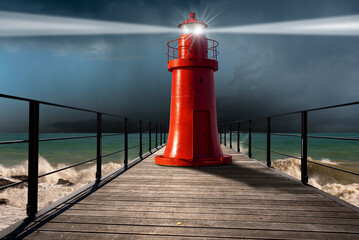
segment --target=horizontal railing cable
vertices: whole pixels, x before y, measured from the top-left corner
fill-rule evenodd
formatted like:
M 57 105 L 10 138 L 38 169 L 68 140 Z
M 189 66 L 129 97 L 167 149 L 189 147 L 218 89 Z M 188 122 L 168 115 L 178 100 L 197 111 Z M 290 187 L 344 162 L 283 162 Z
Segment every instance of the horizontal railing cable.
M 125 119 L 125 118 L 133 120 L 137 120 L 137 119 L 120 115 L 103 112 L 100 112 L 92 110 L 82 108 L 78 107 L 74 107 L 66 105 L 53 103 L 44 101 L 31 99 L 27 98 L 20 97 L 4 94 L 0 94 L 0 98 L 4 98 L 22 101 L 31 102 L 35 102 L 39 104 L 43 104 L 44 105 L 57 107 L 80 111 L 84 112 L 93 113 L 100 113 L 100 114 L 112 117 L 116 117 Z M 148 120 L 142 120 L 148 122 L 150 121 Z
M 270 152 L 278 154 L 284 156 L 297 159 L 301 160 L 301 158 L 299 157 L 294 156 L 280 152 L 272 150 L 270 150 Z
M 133 146 L 127 148 L 129 149 L 132 149 L 140 146 L 140 144 L 136 145 Z
M 354 172 L 347 170 L 339 168 L 337 168 L 333 166 L 328 165 L 321 163 L 316 162 L 311 160 L 308 160 L 308 162 L 318 165 L 333 169 L 337 170 L 351 174 L 359 176 L 359 173 Z
M 27 143 L 30 141 L 28 140 L 12 140 L 8 141 L 0 141 L 0 145 L 11 144 L 23 143 Z
M 89 136 L 79 136 L 69 137 L 53 138 L 49 138 L 39 139 L 39 142 L 56 141 L 61 140 L 66 140 L 79 139 L 92 138 L 96 138 L 96 135 L 93 135 Z
M 299 137 L 300 137 L 302 136 L 297 134 L 293 134 L 279 133 L 270 133 L 270 135 L 283 136 Z
M 13 183 L 3 186 L 0 187 L 0 191 L 4 190 L 8 188 L 16 186 L 23 183 L 28 182 L 28 179 L 24 179 L 26 180 L 21 180 L 23 181 Z
M 93 158 L 93 159 L 88 160 L 75 164 L 59 169 L 51 172 L 40 175 L 37 177 L 39 178 L 49 175 L 62 171 L 66 170 L 67 169 L 82 165 L 93 161 L 97 160 L 97 158 Z
M 124 133 L 114 133 L 112 134 L 102 134 L 102 138 L 103 137 L 115 136 L 124 135 Z
M 299 114 L 303 112 L 309 112 L 323 110 L 329 109 L 342 107 L 349 106 L 358 105 L 359 103 L 359 101 L 354 101 L 356 102 L 351 102 L 342 104 L 334 105 L 323 107 L 313 108 L 305 110 L 301 110 L 292 112 L 285 113 L 273 115 L 262 117 L 250 119 L 246 119 L 233 121 L 231 122 L 233 123 L 244 122 L 252 120 L 257 120 L 264 119 L 269 117 L 271 118 L 283 116 L 295 114 Z M 232 123 L 230 122 L 224 122 L 221 124 L 227 124 Z
M 359 141 L 359 138 L 349 138 L 339 137 L 323 136 L 308 135 L 307 137 L 310 138 L 317 138 L 324 139 L 339 140 L 344 140 L 355 141 Z
M 263 150 L 268 150 L 266 148 L 260 147 L 255 145 L 251 145 L 252 147 Z
M 102 158 L 103 158 L 117 154 L 122 152 L 126 150 L 125 149 L 121 149 L 123 150 L 120 150 L 113 152 L 103 155 L 102 154 Z

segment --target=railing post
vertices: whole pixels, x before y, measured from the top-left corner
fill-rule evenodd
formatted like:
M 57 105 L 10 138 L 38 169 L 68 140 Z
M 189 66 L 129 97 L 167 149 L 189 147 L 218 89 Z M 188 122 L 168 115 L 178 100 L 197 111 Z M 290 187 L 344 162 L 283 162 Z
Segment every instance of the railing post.
M 226 146 L 226 141 L 227 143 L 226 138 L 226 124 L 224 124 L 224 146 Z
M 160 124 L 160 145 L 162 145 L 162 138 L 163 128 L 163 124 Z
M 230 149 L 232 149 L 232 123 L 230 123 L 229 133 L 230 135 Z
M 252 120 L 249 120 L 248 136 L 248 157 L 251 158 L 252 158 L 252 145 L 251 147 L 252 143 L 251 145 L 252 139 Z
M 151 150 L 151 140 L 152 142 L 151 137 L 151 122 L 149 122 L 149 147 L 148 151 L 151 152 L 152 148 Z
M 158 145 L 158 141 L 157 132 L 158 132 L 157 125 L 158 125 L 156 121 L 155 128 L 155 133 L 156 133 L 155 137 L 155 141 L 156 149 Z
M 240 152 L 240 122 L 238 122 L 237 125 L 237 152 Z
M 220 125 L 219 130 L 220 144 L 222 144 L 223 143 L 222 138 L 222 125 L 221 127 Z
M 31 218 L 34 218 L 37 212 L 38 204 L 38 165 L 39 143 L 39 103 L 35 101 L 29 101 L 29 133 L 28 156 L 28 202 L 26 207 L 27 211 L 27 215 Z
M 99 181 L 101 180 L 102 170 L 102 115 L 101 113 L 97 113 L 97 153 L 96 155 L 97 161 L 96 180 Z
M 125 133 L 124 136 L 125 146 L 125 150 L 124 163 L 126 169 L 128 166 L 128 120 L 126 117 L 124 120 Z
M 139 143 L 140 147 L 139 156 L 142 160 L 142 122 L 140 119 L 139 124 Z
M 167 124 L 165 124 L 164 133 L 164 143 L 167 143 L 167 136 L 166 138 L 167 132 Z
M 266 152 L 267 166 L 270 167 L 271 167 L 271 117 L 268 117 L 267 120 L 267 145 Z
M 307 166 L 307 111 L 303 111 L 302 113 L 301 111 L 301 180 L 303 184 L 307 184 L 308 183 Z

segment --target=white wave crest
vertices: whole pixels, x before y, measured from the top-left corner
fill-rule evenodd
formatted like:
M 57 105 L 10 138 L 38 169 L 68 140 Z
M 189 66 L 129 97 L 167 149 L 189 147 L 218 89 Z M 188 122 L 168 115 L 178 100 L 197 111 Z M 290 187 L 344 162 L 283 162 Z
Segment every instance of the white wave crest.
M 350 179 L 348 174 L 344 173 L 321 166 L 313 164 L 308 163 L 308 172 L 309 178 L 308 183 L 313 186 L 317 188 L 341 199 L 359 207 L 359 183 L 355 182 L 354 178 Z M 272 162 L 272 165 L 277 169 L 300 180 L 301 178 L 301 170 L 300 166 L 301 164 L 300 160 L 292 158 L 288 158 L 284 159 L 279 159 Z M 331 161 L 330 159 L 323 159 L 318 161 L 318 162 L 330 165 L 339 165 L 339 163 Z M 345 181 L 341 182 L 343 178 L 347 181 L 351 181 L 353 183 L 344 183 Z M 315 161 L 309 157 L 308 160 Z
M 40 209 L 78 189 L 90 182 L 95 180 L 96 165 L 92 164 L 91 166 L 81 169 L 72 168 L 62 171 L 40 178 L 39 179 L 39 186 L 38 190 L 39 194 L 38 199 L 39 209 Z M 27 192 L 27 187 L 11 187 L 0 192 L 0 199 L 3 198 L 8 200 L 7 205 L 14 207 L 20 208 L 24 210 L 27 203 Z M 14 178 L 10 178 L 13 176 L 22 176 L 27 174 L 28 163 L 26 161 L 21 164 L 9 167 L 0 164 L 0 178 L 18 181 Z M 39 175 L 54 171 L 69 166 L 65 164 L 59 164 L 55 167 L 47 161 L 44 157 L 40 156 L 39 159 Z M 121 167 L 121 164 L 111 162 L 102 165 L 102 175 L 106 174 L 116 169 Z M 74 184 L 57 184 L 60 178 Z

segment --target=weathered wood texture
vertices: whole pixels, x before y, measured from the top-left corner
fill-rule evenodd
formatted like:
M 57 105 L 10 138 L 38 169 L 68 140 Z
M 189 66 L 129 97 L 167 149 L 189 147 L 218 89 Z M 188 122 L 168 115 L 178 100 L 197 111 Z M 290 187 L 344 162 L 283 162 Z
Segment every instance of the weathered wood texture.
M 233 164 L 225 166 L 199 167 L 195 168 L 158 166 L 154 164 L 154 156 L 149 157 L 131 169 L 88 196 L 81 200 L 58 207 L 62 210 L 60 214 L 46 215 L 32 223 L 37 229 L 25 237 L 29 239 L 233 239 L 336 239 L 359 239 L 359 214 L 335 201 L 327 198 L 314 190 L 280 174 L 275 171 L 228 148 L 224 148 L 224 153 L 233 155 Z M 162 154 L 163 149 L 157 153 Z M 31 223 L 27 229 L 32 228 Z

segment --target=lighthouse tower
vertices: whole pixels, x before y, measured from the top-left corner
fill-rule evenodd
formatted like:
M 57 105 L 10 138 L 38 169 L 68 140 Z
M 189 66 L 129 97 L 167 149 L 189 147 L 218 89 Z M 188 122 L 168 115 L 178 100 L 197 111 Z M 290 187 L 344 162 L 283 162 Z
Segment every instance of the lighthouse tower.
M 218 42 L 214 40 L 207 39 L 204 32 L 208 26 L 195 18 L 195 13 L 191 13 L 190 18 L 180 24 L 181 35 L 179 39 L 168 42 L 168 69 L 172 74 L 171 108 L 170 117 L 170 125 L 166 149 L 163 155 L 155 157 L 155 164 L 175 166 L 199 166 L 229 164 L 232 160 L 231 156 L 223 154 L 220 144 L 218 135 L 214 81 L 214 72 L 218 70 L 218 66 L 217 57 L 218 53 L 216 49 Z

